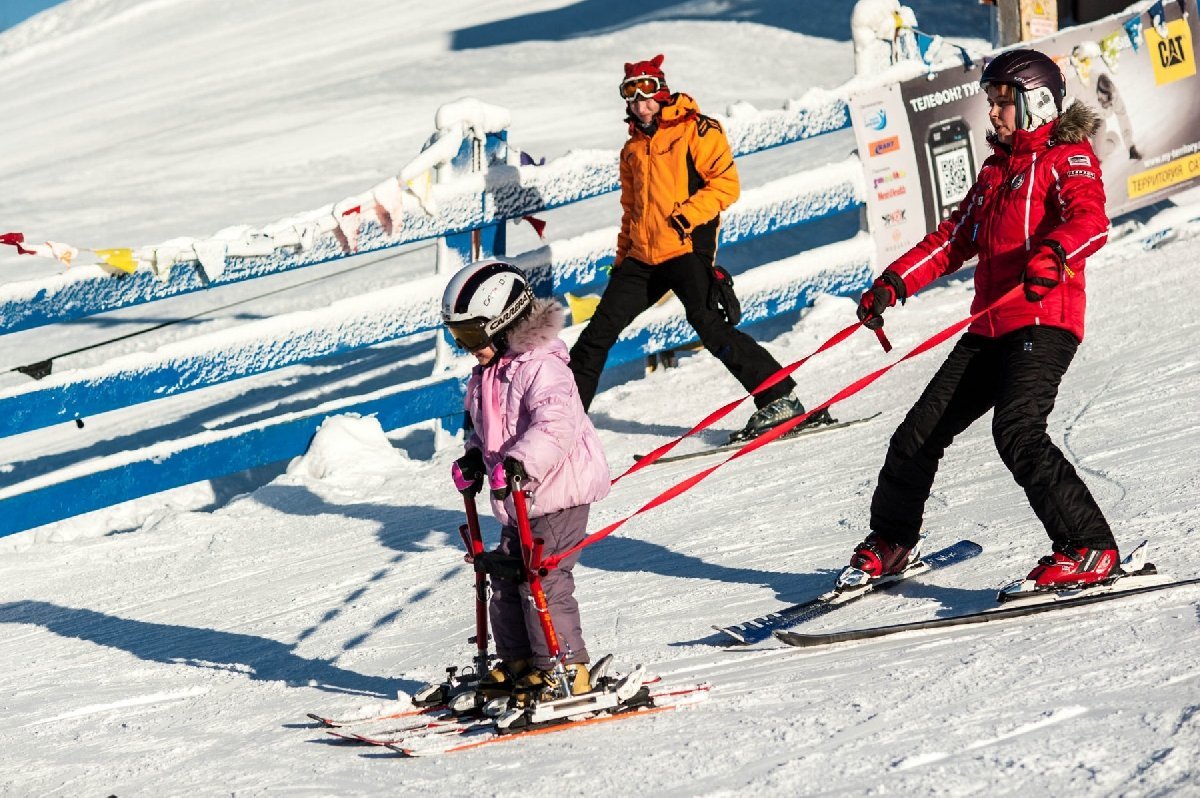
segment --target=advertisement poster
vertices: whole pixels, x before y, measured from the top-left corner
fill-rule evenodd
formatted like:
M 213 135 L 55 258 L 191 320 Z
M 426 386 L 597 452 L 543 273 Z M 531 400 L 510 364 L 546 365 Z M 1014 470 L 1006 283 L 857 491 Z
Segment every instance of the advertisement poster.
M 886 263 L 901 255 L 925 234 L 925 217 L 922 205 L 922 182 L 919 175 L 906 111 L 898 84 L 891 84 L 857 95 L 850 108 L 864 170 L 869 230 L 873 231 L 877 247 L 878 262 Z
M 1200 185 L 1200 78 L 1197 74 L 1195 44 L 1200 34 L 1196 0 L 1185 0 L 1189 13 L 1183 17 L 1181 3 L 1154 4 L 1155 13 L 1123 13 L 1028 44 L 1057 61 L 1067 81 L 1067 104 L 1078 99 L 1100 115 L 1101 127 L 1091 140 L 1102 167 L 1109 216 L 1116 216 L 1158 201 L 1182 189 Z M 895 259 L 891 228 L 883 222 L 903 198 L 906 249 L 948 216 L 965 195 L 992 147 L 985 140 L 990 129 L 986 96 L 978 84 L 983 65 L 957 66 L 898 84 L 901 111 L 893 98 L 873 89 L 851 99 L 852 116 L 867 179 L 867 210 L 882 264 Z M 885 166 L 884 156 L 904 173 L 904 196 L 882 195 L 874 186 Z M 870 127 L 873 112 L 887 106 L 887 137 Z M 895 136 L 895 150 L 876 155 L 871 144 Z M 900 158 L 907 158 L 908 167 L 899 165 Z

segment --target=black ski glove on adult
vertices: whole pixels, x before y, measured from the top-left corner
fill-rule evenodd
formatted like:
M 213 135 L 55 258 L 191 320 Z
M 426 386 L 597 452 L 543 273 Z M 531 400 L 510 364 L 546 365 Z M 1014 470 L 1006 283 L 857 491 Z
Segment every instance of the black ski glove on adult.
M 481 451 L 477 449 L 472 449 L 452 464 L 452 479 L 457 490 L 469 498 L 475 497 L 482 489 L 485 472 L 485 465 Z
M 732 277 L 723 266 L 714 264 L 711 270 L 711 281 L 708 302 L 709 308 L 723 313 L 729 324 L 736 326 L 740 321 L 742 313 L 740 303 L 734 291 L 734 285 Z
M 511 457 L 507 457 L 500 463 L 493 467 L 489 479 L 492 497 L 498 500 L 505 500 L 511 492 L 511 485 L 516 477 L 523 483 L 529 480 L 523 463 Z
M 898 300 L 902 301 L 906 300 L 906 290 L 903 280 L 896 272 L 885 270 L 874 282 L 869 290 L 862 294 L 857 310 L 857 317 L 868 329 L 877 330 L 883 327 L 883 314 L 887 308 L 894 306 Z

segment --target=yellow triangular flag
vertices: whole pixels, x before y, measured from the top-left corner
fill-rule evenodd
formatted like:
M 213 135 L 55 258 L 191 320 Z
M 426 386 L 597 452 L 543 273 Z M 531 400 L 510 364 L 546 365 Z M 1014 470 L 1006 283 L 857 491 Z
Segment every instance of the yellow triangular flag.
M 594 294 L 581 297 L 576 296 L 568 292 L 565 295 L 572 317 L 572 324 L 579 324 L 591 318 L 594 313 L 600 301 L 600 296 Z
M 122 272 L 128 273 L 132 273 L 136 270 L 137 262 L 133 257 L 131 248 L 116 248 L 114 249 L 97 249 L 91 250 L 97 255 L 109 266 Z

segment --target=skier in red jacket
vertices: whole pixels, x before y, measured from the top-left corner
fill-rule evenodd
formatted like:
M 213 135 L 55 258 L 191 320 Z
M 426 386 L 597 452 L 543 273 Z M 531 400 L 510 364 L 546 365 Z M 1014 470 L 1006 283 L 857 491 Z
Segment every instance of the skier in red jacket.
M 1052 540 L 1053 550 L 1027 576 L 1042 590 L 1101 581 L 1118 565 L 1117 546 L 1108 524 L 1090 491 L 1045 431 L 1062 378 L 1084 336 L 1086 258 L 1105 244 L 1109 227 L 1099 163 L 1088 140 L 1100 123 L 1095 113 L 1077 101 L 1064 111 L 1065 80 L 1056 64 L 1042 53 L 1021 48 L 1003 53 L 986 65 L 980 81 L 987 94 L 993 153 L 983 164 L 975 184 L 954 214 L 882 273 L 860 300 L 858 316 L 870 329 L 881 327 L 883 311 L 977 255 L 972 313 L 987 307 L 1022 283 L 1026 301 L 1014 300 L 977 319 L 958 342 L 891 439 L 871 505 L 871 532 L 853 554 L 850 565 L 874 579 L 906 568 L 922 528 L 924 510 L 941 457 L 954 438 L 989 410 L 994 410 L 992 432 L 999 453 Z

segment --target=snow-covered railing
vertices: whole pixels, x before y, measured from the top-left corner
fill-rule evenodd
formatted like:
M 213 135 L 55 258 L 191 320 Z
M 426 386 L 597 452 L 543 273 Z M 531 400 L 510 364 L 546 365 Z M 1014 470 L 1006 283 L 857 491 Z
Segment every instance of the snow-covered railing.
M 440 238 L 465 257 L 480 257 L 461 246 L 486 237 L 503 254 L 503 222 L 617 189 L 616 152 L 575 152 L 544 166 L 516 165 L 517 155 L 475 105 L 459 107 L 466 120 L 439 120 L 439 133 L 401 174 L 366 193 L 257 230 L 233 227 L 205 240 L 178 239 L 135 253 L 152 268 L 115 278 L 95 267 L 78 267 L 50 280 L 0 286 L 0 335 L 430 238 Z M 36 385 L 0 392 L 0 438 L 422 333 L 437 327 L 436 305 L 444 274 L 317 310 L 287 315 L 117 359 L 97 368 L 58 374 Z M 463 374 L 440 372 L 434 377 L 233 428 L 211 431 L 30 476 L 9 472 L 10 485 L 0 488 L 0 536 L 142 496 L 301 455 L 325 416 L 350 412 L 377 415 L 386 429 L 460 415 Z M 721 243 L 732 244 L 861 206 L 865 195 L 861 164 L 853 158 L 750 189 L 723 217 Z M 857 240 L 738 276 L 746 323 L 757 321 L 807 305 L 815 292 L 853 293 L 870 279 L 870 249 Z M 764 113 L 743 105 L 732 108 L 725 126 L 736 154 L 743 155 L 848 127 L 848 109 L 838 94 L 811 92 L 806 100 Z M 542 295 L 599 291 L 614 256 L 615 227 L 540 248 L 512 259 L 529 272 Z M 648 311 L 613 347 L 608 363 L 615 366 L 694 341 L 695 335 L 676 302 Z M 453 160 L 448 183 L 409 179 L 419 172 L 426 176 Z M 458 172 L 464 158 L 482 173 Z
M 408 282 L 403 286 L 345 300 L 326 308 L 293 313 L 168 345 L 154 352 L 125 355 L 97 367 L 53 375 L 31 385 L 0 391 L 0 438 L 354 350 L 433 330 L 441 324 L 437 307 L 444 278 L 435 276 Z M 856 158 L 785 178 L 748 191 L 723 219 L 720 243 L 729 245 L 858 206 L 863 198 L 862 168 Z M 536 284 L 557 295 L 589 289 L 605 278 L 603 268 L 614 260 L 616 227 L 551 245 L 512 260 L 532 275 Z
M 0 335 L 75 319 L 205 289 L 434 238 L 463 233 L 610 192 L 619 188 L 616 151 L 576 151 L 543 166 L 493 166 L 483 175 L 466 175 L 447 184 L 426 186 L 420 196 L 393 177 L 358 196 L 254 230 L 245 227 L 231 228 L 205 240 L 176 239 L 136 251 L 152 268 L 116 278 L 98 266 L 77 266 L 53 278 L 0 285 Z M 760 111 L 744 105 L 733 106 L 726 129 L 735 153 L 743 155 L 794 142 L 850 126 L 847 103 L 836 93 L 813 90 L 801 101 L 790 101 L 783 109 Z M 356 207 L 354 229 L 349 235 L 339 226 Z
M 0 489 L 0 537 L 139 497 L 287 459 L 304 452 L 316 429 L 329 416 L 347 413 L 376 415 L 384 429 L 395 429 L 444 415 L 447 408 L 462 407 L 465 374 L 453 373 L 388 388 L 370 394 L 328 402 L 308 410 L 276 416 L 247 425 L 210 431 L 75 465 Z M 740 276 L 738 284 L 746 321 L 760 320 L 809 305 L 816 293 L 853 294 L 870 280 L 874 244 L 864 233 L 855 238 L 760 267 Z M 646 355 L 689 343 L 696 338 L 677 299 L 646 312 L 624 332 L 610 353 L 609 366 L 642 360 Z

